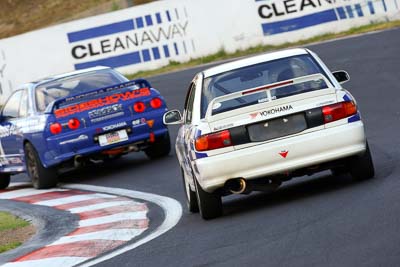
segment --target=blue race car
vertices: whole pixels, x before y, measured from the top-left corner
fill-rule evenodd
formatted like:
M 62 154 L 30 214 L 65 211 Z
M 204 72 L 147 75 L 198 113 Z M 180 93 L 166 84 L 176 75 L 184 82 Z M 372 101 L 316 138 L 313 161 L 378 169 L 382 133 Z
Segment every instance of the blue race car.
M 168 129 L 163 123 L 163 114 L 168 110 L 165 101 L 158 91 L 151 87 L 148 81 L 140 79 L 130 81 L 121 74 L 111 68 L 103 67 L 97 67 L 56 76 L 23 85 L 11 95 L 3 107 L 0 117 L 0 189 L 6 188 L 10 182 L 10 175 L 25 172 L 29 175 L 35 188 L 39 189 L 48 188 L 56 186 L 58 171 L 62 169 L 80 166 L 88 162 L 103 160 L 111 160 L 133 151 L 144 151 L 148 157 L 152 159 L 168 155 L 170 151 L 170 141 Z

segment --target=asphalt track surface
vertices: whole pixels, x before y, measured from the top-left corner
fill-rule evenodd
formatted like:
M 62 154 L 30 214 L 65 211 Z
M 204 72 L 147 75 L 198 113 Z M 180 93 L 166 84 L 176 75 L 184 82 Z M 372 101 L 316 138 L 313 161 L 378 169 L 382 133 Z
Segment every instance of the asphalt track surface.
M 182 218 L 176 227 L 154 240 L 126 253 L 99 264 L 99 266 L 315 266 L 400 266 L 400 171 L 397 167 L 400 157 L 400 29 L 396 29 L 357 37 L 308 46 L 322 58 L 331 70 L 346 69 L 353 79 L 344 86 L 356 97 L 363 116 L 376 170 L 376 179 L 356 183 L 347 175 L 334 177 L 328 172 L 292 180 L 273 194 L 256 193 L 246 196 L 235 196 L 224 198 L 224 216 L 210 221 L 203 221 L 198 214 L 190 214 L 185 208 Z M 66 175 L 62 181 L 122 188 L 147 192 L 175 198 L 185 207 L 183 188 L 175 152 L 171 152 L 170 157 L 150 162 L 143 153 L 129 155 L 111 164 L 92 167 Z M 194 75 L 205 66 L 150 78 L 154 88 L 159 89 L 166 98 L 170 108 L 182 108 L 188 85 Z M 171 138 L 174 143 L 178 127 L 170 127 Z M 27 177 L 20 175 L 15 181 L 24 181 Z

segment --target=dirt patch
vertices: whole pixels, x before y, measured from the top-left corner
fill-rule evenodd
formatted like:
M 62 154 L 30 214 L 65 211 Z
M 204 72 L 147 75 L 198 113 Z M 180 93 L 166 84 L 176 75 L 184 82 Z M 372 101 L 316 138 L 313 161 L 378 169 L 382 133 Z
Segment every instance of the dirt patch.
M 10 244 L 21 243 L 21 244 L 30 239 L 36 232 L 36 228 L 32 225 L 27 225 L 29 226 L 21 227 L 21 228 L 5 230 L 0 232 L 0 247 L 6 246 L 6 245 Z
M 154 1 L 155 0 L 84 0 L 70 0 L 66 1 L 62 0 L 0 0 L 0 39 L 53 25 L 73 20 L 101 14 L 121 9 L 134 5 L 142 4 Z

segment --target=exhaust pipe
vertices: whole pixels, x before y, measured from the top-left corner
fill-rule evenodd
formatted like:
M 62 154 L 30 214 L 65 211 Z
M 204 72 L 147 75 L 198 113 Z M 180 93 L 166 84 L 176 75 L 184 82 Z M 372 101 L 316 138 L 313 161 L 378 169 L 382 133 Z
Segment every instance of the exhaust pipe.
M 128 147 L 128 152 L 136 152 L 140 151 L 138 146 L 134 145 L 132 145 Z
M 226 182 L 226 186 L 231 193 L 234 194 L 242 194 L 246 191 L 247 185 L 246 180 L 242 178 L 237 178 L 239 179 L 233 179 Z
M 78 155 L 74 157 L 74 167 L 77 168 L 82 167 L 84 164 L 84 158 L 82 156 Z
M 281 184 L 282 183 L 280 180 L 264 179 L 259 179 L 246 181 L 244 178 L 234 178 L 236 179 L 232 179 L 228 180 L 225 184 L 225 187 L 230 193 L 235 194 L 248 194 L 253 191 L 272 192 L 276 190 Z

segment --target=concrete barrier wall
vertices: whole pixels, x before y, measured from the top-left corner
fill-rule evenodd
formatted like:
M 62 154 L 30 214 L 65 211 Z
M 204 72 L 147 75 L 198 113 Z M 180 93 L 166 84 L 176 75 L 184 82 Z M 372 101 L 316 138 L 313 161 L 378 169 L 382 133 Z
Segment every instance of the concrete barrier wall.
M 400 0 L 217 0 L 166 0 L 75 21 L 31 32 L 10 38 L 0 40 L 0 103 L 4 102 L 6 97 L 21 84 L 51 75 L 99 65 L 113 66 L 124 73 L 129 73 L 161 67 L 172 61 L 184 62 L 190 59 L 214 53 L 221 49 L 231 52 L 261 44 L 268 44 L 272 45 L 299 40 L 326 33 L 342 31 L 353 27 L 380 21 L 400 19 Z

